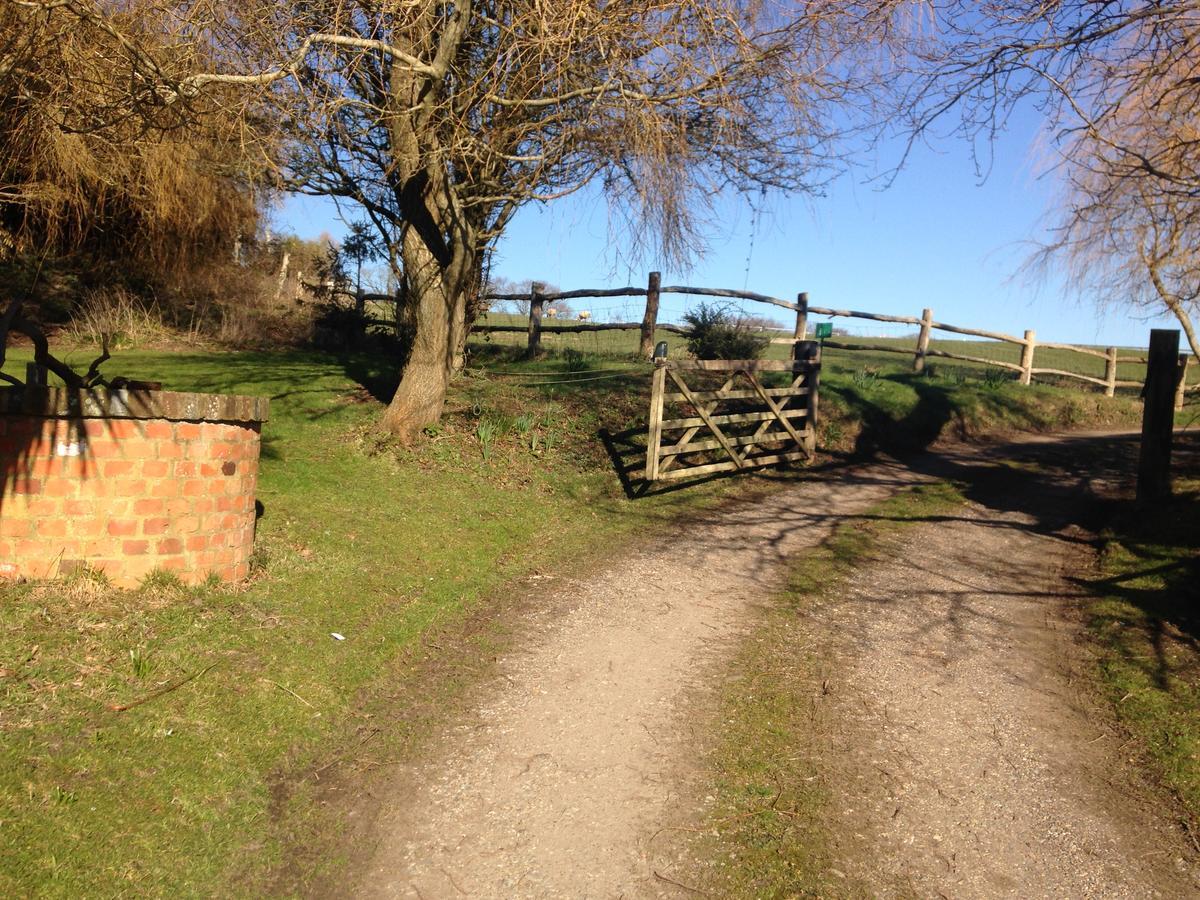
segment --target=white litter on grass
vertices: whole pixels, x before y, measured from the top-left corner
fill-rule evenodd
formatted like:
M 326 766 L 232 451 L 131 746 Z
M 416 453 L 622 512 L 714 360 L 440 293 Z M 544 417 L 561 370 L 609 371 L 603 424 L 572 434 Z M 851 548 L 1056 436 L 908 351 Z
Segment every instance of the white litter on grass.
M 329 634 L 333 638 L 338 641 L 344 641 L 345 637 L 339 633 L 333 632 Z

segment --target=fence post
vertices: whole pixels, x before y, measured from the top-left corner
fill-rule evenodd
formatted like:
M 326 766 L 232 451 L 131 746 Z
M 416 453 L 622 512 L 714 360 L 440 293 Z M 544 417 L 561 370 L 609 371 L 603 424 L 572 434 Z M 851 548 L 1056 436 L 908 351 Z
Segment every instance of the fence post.
M 1115 396 L 1116 383 L 1117 377 L 1117 361 L 1118 351 L 1116 347 L 1107 347 L 1106 352 L 1105 377 L 1105 396 L 1110 397 Z
M 1174 410 L 1180 410 L 1184 407 L 1185 394 L 1187 383 L 1187 372 L 1188 368 L 1191 363 L 1191 356 L 1184 354 L 1179 354 L 1178 363 L 1178 380 L 1176 386 L 1174 398 Z
M 1174 422 L 1173 400 L 1179 371 L 1178 361 L 1179 331 L 1171 329 L 1151 329 L 1146 377 L 1143 393 L 1143 415 L 1136 495 L 1139 502 L 1153 501 L 1169 496 L 1171 491 L 1170 467 Z
M 794 331 L 794 341 L 803 341 L 807 339 L 808 296 L 807 292 L 800 292 L 797 296 L 797 308 L 796 321 Z
M 819 408 L 819 390 L 821 355 L 821 342 L 804 340 L 795 344 L 795 361 L 808 364 L 807 376 L 804 383 L 808 390 L 806 406 L 806 417 L 805 448 L 810 454 L 815 453 Z
M 1020 361 L 1021 371 L 1019 383 L 1025 385 L 1030 385 L 1032 380 L 1034 355 L 1036 344 L 1035 330 L 1025 330 Z
M 534 358 L 541 354 L 541 328 L 544 300 L 542 293 L 545 284 L 538 282 L 532 282 L 530 293 L 530 308 L 528 333 L 527 358 Z
M 641 328 L 641 336 L 638 354 L 640 359 L 649 359 L 653 351 L 655 331 L 659 307 L 661 276 L 660 272 L 650 272 L 649 275 L 644 316 Z
M 924 371 L 929 342 L 932 323 L 932 310 L 926 307 L 922 312 L 921 323 L 913 365 L 913 370 L 916 374 Z

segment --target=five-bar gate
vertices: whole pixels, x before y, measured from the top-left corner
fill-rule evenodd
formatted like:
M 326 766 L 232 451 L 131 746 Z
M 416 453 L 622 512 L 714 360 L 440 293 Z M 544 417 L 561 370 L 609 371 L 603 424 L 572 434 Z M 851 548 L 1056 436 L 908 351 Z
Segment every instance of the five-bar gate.
M 797 341 L 794 360 L 678 360 L 656 359 L 652 385 L 645 476 L 648 482 L 660 481 L 811 459 L 814 454 L 820 367 L 820 346 L 817 342 Z M 783 384 L 772 385 L 773 373 L 784 373 Z M 698 384 L 705 378 L 720 386 Z

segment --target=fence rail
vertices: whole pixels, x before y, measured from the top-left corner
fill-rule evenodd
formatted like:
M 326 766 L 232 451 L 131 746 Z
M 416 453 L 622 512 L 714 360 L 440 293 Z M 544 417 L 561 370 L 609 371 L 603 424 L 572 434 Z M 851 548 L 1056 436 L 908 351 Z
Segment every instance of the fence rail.
M 583 289 L 549 292 L 536 282 L 528 293 L 487 294 L 486 299 L 494 301 L 529 301 L 529 326 L 476 324 L 475 332 L 528 332 L 527 352 L 532 356 L 541 352 L 541 334 L 638 329 L 642 333 L 638 355 L 649 358 L 655 329 L 685 333 L 681 327 L 657 323 L 659 299 L 662 294 L 681 294 L 748 300 L 794 311 L 797 316 L 792 336 L 776 338 L 771 342 L 793 344 L 808 337 L 809 314 L 915 326 L 918 330 L 913 346 L 903 347 L 825 340 L 826 347 L 854 352 L 891 353 L 911 356 L 913 371 L 922 372 L 928 358 L 959 360 L 1017 372 L 1020 383 L 1028 385 L 1039 375 L 1073 379 L 1102 387 L 1107 396 L 1113 396 L 1118 387 L 1141 387 L 1143 382 L 1117 379 L 1118 364 L 1145 364 L 1146 356 L 1119 355 L 1117 347 L 1102 349 L 1058 342 L 1038 341 L 1035 330 L 1026 330 L 1021 337 L 1001 332 L 960 326 L 935 320 L 931 309 L 923 309 L 921 317 L 896 315 L 809 305 L 807 293 L 801 292 L 794 301 L 743 290 L 674 285 L 661 286 L 659 273 L 650 273 L 645 288 L 632 286 L 604 289 Z M 609 297 L 646 297 L 646 310 L 642 322 L 543 325 L 544 305 L 560 300 Z M 930 339 L 935 331 L 1009 344 L 1020 348 L 1020 363 L 931 348 Z M 1105 369 L 1102 377 L 1055 367 L 1036 366 L 1038 350 L 1064 351 L 1104 360 Z M 1193 388 L 1187 388 L 1187 368 L 1193 361 L 1189 355 L 1179 355 L 1180 375 L 1176 398 L 1177 406 L 1182 406 L 1184 392 Z

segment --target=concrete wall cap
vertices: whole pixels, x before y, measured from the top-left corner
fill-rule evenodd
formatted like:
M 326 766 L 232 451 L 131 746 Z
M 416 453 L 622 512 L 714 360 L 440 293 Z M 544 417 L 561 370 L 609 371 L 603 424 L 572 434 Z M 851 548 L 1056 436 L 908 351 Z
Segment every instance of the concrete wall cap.
M 9 387 L 0 389 L 0 415 L 22 415 L 53 418 L 90 419 L 160 419 L 172 421 L 258 423 L 268 421 L 269 399 L 264 397 L 160 391 L 109 390 L 105 389 L 75 390 L 64 388 L 39 388 Z

